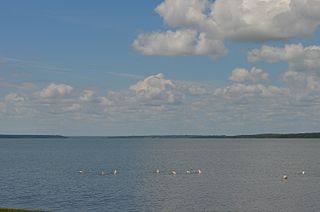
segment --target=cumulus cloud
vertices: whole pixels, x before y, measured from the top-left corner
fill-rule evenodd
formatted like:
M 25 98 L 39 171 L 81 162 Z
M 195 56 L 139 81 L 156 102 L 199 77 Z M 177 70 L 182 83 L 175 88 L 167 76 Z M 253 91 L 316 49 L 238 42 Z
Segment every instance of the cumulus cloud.
M 141 34 L 138 37 L 133 43 L 133 47 L 137 50 L 146 55 L 175 55 L 180 54 L 185 55 L 190 54 L 193 50 L 193 44 L 196 39 L 196 35 L 197 35 L 196 31 L 192 30 L 180 30 L 175 32 L 169 31 L 163 33 Z
M 14 115 L 16 116 L 21 115 L 25 115 L 27 114 L 29 110 L 25 107 L 25 103 L 27 102 L 29 98 L 25 95 L 20 94 L 16 93 L 9 93 L 4 97 L 3 101 L 0 101 L 0 113 L 1 113 L 9 115 Z M 1 118 L 1 114 L 0 115 Z
M 176 102 L 178 98 L 177 97 L 174 92 L 175 86 L 175 84 L 170 80 L 165 79 L 163 74 L 159 74 L 150 76 L 139 82 L 131 86 L 130 85 L 130 90 L 135 91 L 138 96 L 139 97 L 143 99 L 159 99 L 164 100 L 170 103 L 172 103 Z
M 294 81 L 301 81 L 305 80 L 306 76 L 306 74 L 302 73 L 300 73 L 292 71 L 288 71 L 284 73 L 283 78 L 285 82 Z
M 179 0 L 166 0 L 157 6 L 155 10 L 164 20 L 164 22 L 170 26 L 176 27 L 193 25 L 196 27 L 201 23 L 206 21 L 207 17 L 206 10 L 210 7 L 210 3 L 206 0 L 187 0 L 183 1 Z
M 294 44 L 292 45 L 285 45 L 283 48 L 267 46 L 262 46 L 261 49 L 255 49 L 249 52 L 247 56 L 249 61 L 254 62 L 259 60 L 264 61 L 271 63 L 275 62 L 282 61 L 288 62 L 289 66 L 289 71 L 298 72 L 303 72 L 301 73 L 307 72 L 311 73 L 320 74 L 320 46 L 315 46 L 317 45 L 305 47 L 301 44 Z
M 316 80 L 320 81 L 320 46 L 309 46 L 305 47 L 301 44 L 294 44 L 292 45 L 285 45 L 282 49 L 281 47 L 263 46 L 259 49 L 254 49 L 248 53 L 247 57 L 250 62 L 265 61 L 271 63 L 283 61 L 288 63 L 288 69 L 284 75 L 284 81 L 304 81 L 307 83 Z M 310 79 L 313 78 L 313 80 Z
M 285 39 L 295 37 L 307 36 L 312 34 L 318 26 L 320 22 L 320 16 L 310 11 L 314 11 L 314 6 L 319 8 L 320 2 L 317 0 L 307 0 L 303 1 L 297 0 L 242 0 L 238 1 L 228 0 L 219 0 L 212 4 L 212 18 L 218 25 L 223 36 L 230 39 L 251 41 L 258 40 Z
M 95 94 L 96 93 L 92 90 L 89 90 L 87 89 L 83 91 L 83 93 L 79 98 L 80 101 L 83 102 L 90 102 L 93 98 Z
M 52 83 L 47 87 L 43 89 L 40 93 L 40 96 L 44 98 L 62 97 L 68 94 L 70 94 L 73 89 L 74 88 L 69 85 L 63 84 L 58 84 Z
M 253 127 L 260 125 L 260 129 L 264 128 L 264 124 L 269 123 L 269 126 L 279 126 L 279 122 L 283 125 L 286 120 L 299 120 L 291 123 L 296 123 L 300 120 L 315 120 L 320 117 L 314 112 L 320 110 L 320 83 L 317 79 L 306 76 L 307 90 L 291 87 L 272 85 L 270 81 L 265 81 L 269 75 L 256 67 L 251 69 L 235 69 L 230 76 L 231 81 L 228 85 L 216 87 L 211 84 L 196 82 L 187 82 L 168 79 L 161 73 L 145 77 L 144 79 L 133 84 L 126 89 L 118 91 L 108 91 L 104 96 L 91 89 L 67 89 L 63 91 L 53 88 L 60 84 L 52 83 L 38 91 L 6 94 L 0 101 L 0 118 L 6 118 L 6 120 L 13 120 L 17 117 L 46 121 L 57 120 L 71 121 L 80 120 L 84 123 L 95 122 L 95 127 L 112 126 L 129 127 L 131 122 L 136 127 L 144 127 L 161 126 L 167 133 L 177 129 L 205 129 L 213 133 L 226 133 L 225 129 L 240 129 L 244 124 Z M 39 95 L 47 90 L 57 90 L 52 94 L 43 96 Z
M 305 47 L 301 44 L 286 45 L 282 47 L 263 46 L 259 49 L 254 49 L 248 53 L 247 57 L 249 61 L 253 62 L 260 61 L 264 61 L 270 63 L 274 63 L 279 61 L 283 61 L 288 63 L 288 68 L 283 75 L 283 79 L 286 84 L 290 90 L 291 96 L 299 102 L 299 105 L 306 105 L 306 102 L 311 102 L 318 101 L 320 92 L 320 46 L 309 46 Z M 298 104 L 294 100 L 294 104 Z
M 140 34 L 137 39 L 133 43 L 133 47 L 138 51 L 143 54 L 148 55 L 162 55 L 166 56 L 185 55 L 209 55 L 215 58 L 222 56 L 227 53 L 227 51 L 222 42 L 218 40 L 213 40 L 209 38 L 206 33 L 199 33 L 195 30 L 185 29 L 186 30 L 169 31 L 161 33 L 156 32 L 149 34 Z
M 250 41 L 262 41 L 280 39 L 286 39 L 296 37 L 302 37 L 312 35 L 320 23 L 320 16 L 317 9 L 320 5 L 320 0 L 241 0 L 237 1 L 231 0 L 218 0 L 214 1 L 204 0 L 165 0 L 157 6 L 155 10 L 163 19 L 165 24 L 176 29 L 176 31 L 145 33 L 138 35 L 137 39 L 133 42 L 133 47 L 139 52 L 146 55 L 207 55 L 217 57 L 225 55 L 227 51 L 223 44 L 223 40 Z
M 146 78 L 142 81 L 140 81 L 137 83 L 131 86 L 130 85 L 130 89 L 135 91 L 139 93 L 139 92 L 143 92 L 151 95 L 152 96 L 156 95 L 160 93 L 165 90 L 169 87 L 175 87 L 174 83 L 170 80 L 165 79 L 163 74 L 161 72 L 160 74 L 154 75 L 152 75 Z
M 288 90 L 285 88 L 277 87 L 279 86 L 261 84 L 260 82 L 268 79 L 268 74 L 261 69 L 254 67 L 249 70 L 241 68 L 237 68 L 233 70 L 229 78 L 234 82 L 232 84 L 225 87 L 216 89 L 215 94 L 223 98 L 233 98 L 250 97 L 248 96 L 255 97 L 274 97 L 280 94 L 288 94 Z
M 283 48 L 275 47 L 264 45 L 259 49 L 254 49 L 250 51 L 247 55 L 247 57 L 250 62 L 254 62 L 262 60 L 267 62 L 272 63 L 279 61 L 287 61 L 300 58 L 304 53 L 306 49 L 304 48 L 302 44 L 294 44 L 290 45 L 285 45 Z
M 241 68 L 237 68 L 233 70 L 231 75 L 230 78 L 232 81 L 239 82 L 257 82 L 263 80 L 267 80 L 269 75 L 262 70 L 254 67 L 250 70 L 249 70 Z

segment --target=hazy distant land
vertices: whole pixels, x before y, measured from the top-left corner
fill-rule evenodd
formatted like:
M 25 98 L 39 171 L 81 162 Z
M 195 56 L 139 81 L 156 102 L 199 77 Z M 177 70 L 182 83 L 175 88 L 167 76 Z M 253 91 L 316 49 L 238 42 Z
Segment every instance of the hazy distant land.
M 31 210 L 19 209 L 5 208 L 0 208 L 0 212 L 44 212 L 46 211 L 35 210 Z
M 159 135 L 139 136 L 107 136 L 105 137 L 112 138 L 187 138 L 200 139 L 221 138 L 272 138 L 320 138 L 320 132 L 316 132 L 314 133 L 300 133 L 280 134 L 270 133 L 262 134 L 242 135 Z
M 320 138 L 320 132 L 316 132 L 312 133 L 294 133 L 284 134 L 268 133 L 262 134 L 240 135 L 150 135 L 128 136 L 69 136 L 72 137 L 88 137 L 109 138 L 114 138 L 118 139 L 125 138 L 173 138 L 171 139 L 178 138 L 203 139 L 226 138 L 230 139 L 235 138 Z M 35 139 L 40 138 L 68 138 L 68 136 L 56 135 L 22 135 L 16 134 L 18 135 L 12 134 L 0 134 L 0 139 L 3 138 L 8 138 L 6 139 L 12 138 L 16 139 L 33 138 Z
M 25 139 L 34 138 L 67 138 L 67 137 L 60 135 L 22 135 L 16 134 L 18 135 L 12 134 L 0 134 L 0 139 L 3 138 L 7 138 L 20 139 L 27 138 Z

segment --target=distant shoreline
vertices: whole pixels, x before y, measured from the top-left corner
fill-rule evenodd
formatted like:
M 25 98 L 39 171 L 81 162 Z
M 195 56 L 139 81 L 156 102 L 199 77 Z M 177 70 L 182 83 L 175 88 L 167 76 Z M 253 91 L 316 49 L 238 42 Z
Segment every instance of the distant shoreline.
M 68 138 L 77 137 L 81 138 L 90 137 L 101 138 L 124 139 L 128 139 L 132 138 L 141 139 L 145 138 L 162 139 L 177 139 L 181 138 L 188 139 L 231 139 L 244 138 L 248 139 L 252 138 L 253 139 L 262 138 L 260 139 L 267 138 L 320 138 L 320 132 L 316 132 L 312 133 L 292 133 L 284 134 L 270 133 L 260 134 L 238 135 L 148 135 L 126 136 L 73 136 L 51 135 L 22 135 L 16 134 L 18 135 L 12 134 L 0 134 L 0 139 L 2 138 L 11 139 L 9 138 L 18 139 L 27 139 L 31 138 L 35 139 L 40 138 Z
M 262 134 L 242 135 L 158 135 L 138 136 L 96 136 L 98 137 L 105 138 L 103 137 L 109 138 L 113 138 L 117 139 L 122 138 L 170 138 L 174 139 L 175 138 L 180 138 L 201 139 L 222 139 L 227 138 L 225 139 L 242 138 L 320 138 L 320 132 L 315 132 L 317 133 L 300 133 L 280 134 L 270 133 L 266 134 Z
M 58 135 L 20 135 L 16 134 L 18 135 L 10 134 L 0 134 L 0 139 L 3 138 L 21 139 L 25 139 L 34 138 L 32 139 L 39 138 L 67 138 L 66 136 Z

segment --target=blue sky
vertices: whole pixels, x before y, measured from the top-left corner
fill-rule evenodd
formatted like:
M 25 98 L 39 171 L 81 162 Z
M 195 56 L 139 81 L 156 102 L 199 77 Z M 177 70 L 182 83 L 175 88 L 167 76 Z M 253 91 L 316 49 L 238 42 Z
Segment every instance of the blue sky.
M 3 1 L 0 10 L 1 37 L 0 42 L 0 133 L 41 133 L 73 135 L 210 134 L 242 134 L 246 133 L 319 131 L 320 87 L 320 65 L 318 61 L 320 55 L 319 32 L 320 17 L 316 9 L 320 6 L 317 0 L 279 0 L 258 1 L 252 0 L 230 1 L 187 0 L 129 1 L 124 3 L 120 1 L 11 1 Z

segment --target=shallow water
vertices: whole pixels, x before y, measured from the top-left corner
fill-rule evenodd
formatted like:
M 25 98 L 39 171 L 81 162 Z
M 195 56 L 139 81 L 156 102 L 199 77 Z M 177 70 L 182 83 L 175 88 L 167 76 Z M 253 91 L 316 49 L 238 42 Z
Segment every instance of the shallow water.
M 96 138 L 42 139 L 0 139 L 0 207 L 35 209 L 41 209 L 53 211 L 320 211 L 320 139 L 118 139 Z M 186 169 L 202 169 L 202 174 L 185 174 Z M 103 176 L 99 175 L 101 171 L 112 172 L 116 168 L 119 174 Z M 170 174 L 171 169 L 177 172 L 176 177 Z M 288 175 L 288 181 L 282 179 L 282 175 Z M 159 175 L 154 173 L 157 168 L 161 171 Z M 83 170 L 83 175 L 77 172 Z M 305 174 L 300 173 L 304 170 Z

